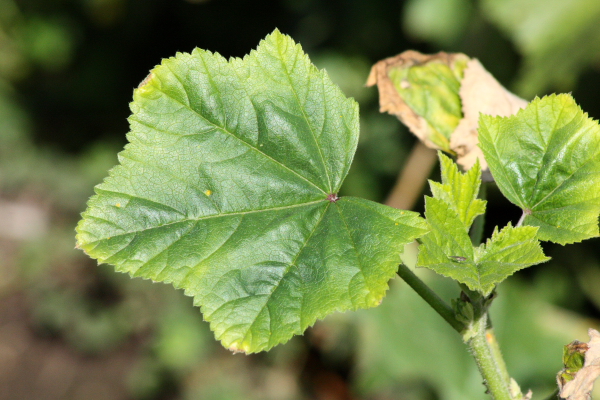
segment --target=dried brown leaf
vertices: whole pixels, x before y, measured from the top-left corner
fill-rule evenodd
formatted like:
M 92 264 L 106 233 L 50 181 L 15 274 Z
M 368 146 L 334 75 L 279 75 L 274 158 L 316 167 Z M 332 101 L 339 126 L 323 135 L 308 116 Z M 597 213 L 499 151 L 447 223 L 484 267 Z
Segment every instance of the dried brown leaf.
M 588 348 L 585 354 L 585 359 L 584 366 L 576 374 L 573 380 L 564 383 L 559 379 L 558 380 L 560 391 L 560 397 L 569 400 L 590 400 L 593 387 L 595 381 L 600 375 L 600 332 L 589 328 L 588 333 L 591 339 L 587 344 Z
M 458 155 L 457 162 L 466 170 L 471 169 L 478 157 L 483 170 L 487 169 L 487 164 L 478 145 L 478 123 L 480 113 L 495 116 L 509 116 L 514 114 L 520 109 L 525 107 L 528 103 L 505 89 L 482 65 L 477 59 L 471 59 L 467 64 L 459 93 L 462 101 L 463 118 L 457 126 L 450 139 L 450 148 Z
M 426 55 L 412 50 L 408 50 L 396 56 L 382 60 L 373 65 L 369 76 L 366 85 L 369 86 L 377 85 L 379 91 L 380 107 L 380 112 L 387 112 L 397 117 L 428 147 L 435 149 L 442 149 L 430 140 L 430 128 L 426 120 L 411 109 L 399 94 L 391 80 L 389 75 L 390 69 L 407 69 L 415 66 L 424 65 L 431 62 L 441 62 L 452 68 L 457 61 L 464 61 L 469 59 L 466 55 L 459 53 L 455 53 L 451 54 L 443 52 L 431 55 Z

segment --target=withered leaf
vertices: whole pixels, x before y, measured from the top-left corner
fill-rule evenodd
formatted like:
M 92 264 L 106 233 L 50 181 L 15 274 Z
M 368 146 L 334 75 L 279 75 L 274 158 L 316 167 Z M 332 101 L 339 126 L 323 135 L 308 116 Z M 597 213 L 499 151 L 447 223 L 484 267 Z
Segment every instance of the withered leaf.
M 471 59 L 467 64 L 459 93 L 462 103 L 463 118 L 460 122 L 451 136 L 450 147 L 457 155 L 457 163 L 467 170 L 473 166 L 478 157 L 483 170 L 487 169 L 487 164 L 478 145 L 478 123 L 480 113 L 495 116 L 509 116 L 515 114 L 520 109 L 525 107 L 528 102 L 518 97 L 507 90 L 487 71 L 477 59 Z
M 431 55 L 426 55 L 412 50 L 408 50 L 396 56 L 379 61 L 372 68 L 367 82 L 367 86 L 377 85 L 380 97 L 380 111 L 389 113 L 397 117 L 428 147 L 446 151 L 450 151 L 450 136 L 462 117 L 461 105 L 459 96 L 460 82 L 462 78 L 462 73 L 469 59 L 466 55 L 458 53 L 452 54 L 442 52 Z
M 558 374 L 557 379 L 560 390 L 559 394 L 561 398 L 569 400 L 590 400 L 593 387 L 595 381 L 600 375 L 600 332 L 589 328 L 588 333 L 591 339 L 587 344 L 585 352 L 585 360 L 582 368 L 578 370 L 573 378 L 569 381 L 562 380 L 564 370 Z
M 396 56 L 379 61 L 372 67 L 366 86 L 378 85 L 380 101 L 380 111 L 389 113 L 397 117 L 428 147 L 445 151 L 457 156 L 457 162 L 466 170 L 470 169 L 479 158 L 482 170 L 487 170 L 487 164 L 481 151 L 478 146 L 478 122 L 480 113 L 496 116 L 510 116 L 526 106 L 527 102 L 506 90 L 481 64 L 477 59 L 472 59 L 461 53 L 440 53 L 429 55 L 410 50 Z

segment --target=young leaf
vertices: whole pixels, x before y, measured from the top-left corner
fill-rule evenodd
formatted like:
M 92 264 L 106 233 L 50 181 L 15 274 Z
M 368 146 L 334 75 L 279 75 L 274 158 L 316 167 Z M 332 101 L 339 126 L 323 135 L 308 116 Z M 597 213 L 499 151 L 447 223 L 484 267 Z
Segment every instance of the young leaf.
M 476 216 L 484 214 L 487 202 L 477 198 L 481 182 L 481 169 L 477 161 L 470 170 L 463 174 L 458 169 L 457 165 L 448 157 L 439 152 L 441 168 L 441 175 L 442 183 L 434 182 L 430 182 L 431 191 L 435 198 L 442 200 L 455 210 L 464 226 L 468 230 Z
M 120 163 L 97 188 L 77 228 L 77 246 L 101 262 L 115 265 L 117 270 L 156 281 L 170 282 L 195 300 L 220 341 L 231 350 L 249 353 L 265 350 L 302 332 L 317 320 L 332 312 L 376 306 L 385 294 L 388 280 L 395 274 L 403 246 L 425 232 L 425 224 L 415 212 L 402 211 L 357 198 L 338 198 L 336 194 L 349 168 L 356 147 L 358 135 L 358 107 L 353 100 L 345 98 L 324 71 L 318 71 L 291 38 L 275 31 L 244 59 L 226 60 L 217 54 L 198 49 L 163 61 L 135 91 L 127 146 L 119 156 Z
M 480 291 L 485 295 L 489 294 L 497 283 L 501 282 L 518 270 L 522 269 L 548 261 L 550 258 L 545 256 L 536 237 L 537 227 L 526 226 L 520 227 L 513 227 L 510 223 L 499 232 L 497 227 L 492 236 L 485 245 L 480 245 L 475 252 L 475 261 L 477 265 L 479 286 L 471 289 Z
M 441 199 L 426 197 L 426 208 L 425 215 L 430 227 L 430 232 L 421 238 L 421 244 L 418 255 L 417 266 L 430 268 L 437 273 L 454 279 L 469 286 L 475 290 L 479 288 L 478 271 L 477 266 L 474 261 L 475 257 L 474 249 L 466 227 L 455 210 L 448 204 Z
M 549 260 L 544 255 L 536 238 L 537 227 L 525 227 L 513 228 L 510 224 L 501 231 L 496 230 L 486 244 L 475 248 L 472 243 L 468 233 L 471 225 L 476 216 L 485 212 L 486 202 L 476 198 L 481 182 L 478 162 L 466 173 L 460 173 L 452 160 L 440 153 L 442 176 L 442 183 L 430 182 L 431 188 L 434 198 L 427 197 L 425 215 L 431 231 L 421 238 L 421 245 L 416 266 L 427 267 L 440 274 L 456 280 L 468 286 L 471 290 L 478 291 L 486 296 L 493 290 L 496 284 L 501 282 L 516 271 Z
M 480 120 L 480 144 L 491 171 L 502 193 L 524 211 L 524 224 L 539 227 L 538 235 L 540 239 L 564 244 L 571 243 L 598 236 L 598 217 L 600 209 L 600 127 L 597 122 L 587 117 L 569 94 L 560 94 L 536 99 L 513 117 L 491 117 L 483 115 Z
M 518 270 L 547 261 L 536 237 L 537 227 L 512 227 L 510 224 L 499 232 L 496 230 L 491 238 L 484 245 L 474 248 L 456 213 L 443 202 L 429 197 L 426 201 L 426 216 L 432 231 L 421 239 L 422 243 L 418 258 L 417 266 L 426 267 L 440 274 L 451 278 L 468 286 L 471 290 L 480 292 L 485 296 L 489 295 L 496 285 Z

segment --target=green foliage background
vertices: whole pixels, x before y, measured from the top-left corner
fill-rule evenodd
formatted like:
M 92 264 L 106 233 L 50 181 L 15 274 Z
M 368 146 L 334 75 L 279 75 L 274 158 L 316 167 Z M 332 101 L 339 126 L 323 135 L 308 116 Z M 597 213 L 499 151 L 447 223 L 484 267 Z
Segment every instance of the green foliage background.
M 376 89 L 363 88 L 371 63 L 410 48 L 425 52 L 460 51 L 476 58 L 506 86 L 527 99 L 556 91 L 572 91 L 577 103 L 596 120 L 600 117 L 600 30 L 597 26 L 600 8 L 596 0 L 427 0 L 354 2 L 347 0 L 286 0 L 250 3 L 240 0 L 0 0 L 0 399 L 460 399 L 484 397 L 479 374 L 457 335 L 402 282 L 395 280 L 381 307 L 370 310 L 332 315 L 300 337 L 268 353 L 249 356 L 232 355 L 220 347 L 190 299 L 166 285 L 132 279 L 96 264 L 74 248 L 74 227 L 93 188 L 113 165 L 124 143 L 132 91 L 160 59 L 198 47 L 228 56 L 243 56 L 276 27 L 299 42 L 319 68 L 325 68 L 344 93 L 355 98 L 361 106 L 361 134 L 356 157 L 341 192 L 382 202 L 415 141 L 395 118 L 378 113 Z M 585 331 L 589 325 L 598 328 L 600 315 L 600 254 L 596 238 L 568 247 L 544 245 L 551 262 L 518 273 L 502 285 L 491 313 L 510 371 L 523 387 L 533 389 L 537 399 L 552 390 L 564 345 L 574 339 L 587 341 Z M 492 188 L 488 198 L 487 236 L 495 226 L 517 221 L 521 212 Z M 457 296 L 457 285 L 422 268 L 420 276 L 449 298 Z M 408 247 L 405 262 L 415 265 L 416 250 Z

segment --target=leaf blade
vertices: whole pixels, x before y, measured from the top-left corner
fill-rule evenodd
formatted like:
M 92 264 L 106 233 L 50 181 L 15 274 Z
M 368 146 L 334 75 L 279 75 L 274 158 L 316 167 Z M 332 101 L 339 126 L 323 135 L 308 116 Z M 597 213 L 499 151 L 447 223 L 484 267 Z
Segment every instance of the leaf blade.
M 334 196 L 348 171 L 358 140 L 358 107 L 352 99 L 347 99 L 322 70 L 318 71 L 292 39 L 275 31 L 245 58 L 228 60 L 202 49 L 163 61 L 134 93 L 128 145 L 119 156 L 119 165 L 112 169 L 104 182 L 98 185 L 77 228 L 77 245 L 91 256 L 133 276 L 170 283 L 194 297 L 194 304 L 200 307 L 219 340 L 230 349 L 249 353 L 265 350 L 289 339 L 331 312 L 376 306 L 385 294 L 388 281 L 395 273 L 402 247 L 427 230 L 417 213 L 392 209 L 368 201 Z
M 481 116 L 480 145 L 490 165 L 490 169 L 504 195 L 512 202 L 522 208 L 525 214 L 524 224 L 541 227 L 538 233 L 540 240 L 550 240 L 562 244 L 571 243 L 598 236 L 598 216 L 600 212 L 600 198 L 597 194 L 600 187 L 600 125 L 585 115 L 570 95 L 553 95 L 532 101 L 529 106 L 512 117 L 505 118 Z

